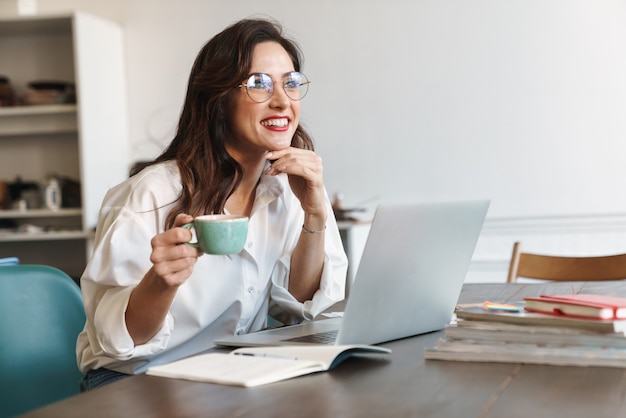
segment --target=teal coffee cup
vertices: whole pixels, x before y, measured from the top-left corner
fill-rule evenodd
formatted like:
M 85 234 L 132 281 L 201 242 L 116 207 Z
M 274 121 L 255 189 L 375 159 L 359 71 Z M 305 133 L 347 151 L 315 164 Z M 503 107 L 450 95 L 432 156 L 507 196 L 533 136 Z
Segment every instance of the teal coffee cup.
M 231 254 L 237 254 L 242 250 L 246 241 L 248 228 L 248 217 L 232 215 L 219 214 L 217 215 L 205 215 L 196 217 L 193 222 L 183 225 L 184 228 L 194 228 L 197 241 L 187 243 L 199 249 L 208 254 L 220 255 Z

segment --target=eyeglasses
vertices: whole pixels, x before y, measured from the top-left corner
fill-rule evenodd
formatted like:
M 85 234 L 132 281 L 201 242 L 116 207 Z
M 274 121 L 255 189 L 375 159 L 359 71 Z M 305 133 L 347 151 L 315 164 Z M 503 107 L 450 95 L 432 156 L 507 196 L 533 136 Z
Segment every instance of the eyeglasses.
M 245 88 L 250 99 L 257 103 L 262 103 L 268 101 L 274 93 L 274 82 L 269 74 L 263 73 L 252 73 L 246 81 L 240 84 L 238 88 Z M 305 75 L 299 72 L 289 72 L 282 78 L 282 86 L 285 93 L 291 100 L 298 101 L 302 99 L 307 93 L 310 82 Z

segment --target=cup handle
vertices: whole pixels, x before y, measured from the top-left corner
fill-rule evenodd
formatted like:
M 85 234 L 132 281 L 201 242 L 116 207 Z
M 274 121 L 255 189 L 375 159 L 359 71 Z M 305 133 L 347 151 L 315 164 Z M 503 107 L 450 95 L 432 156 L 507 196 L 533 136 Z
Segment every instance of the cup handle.
M 195 248 L 199 248 L 199 245 L 197 241 L 195 242 L 190 242 L 192 241 L 184 243 Z M 194 226 L 193 223 L 188 223 L 181 226 L 181 227 L 186 229 L 190 229 Z

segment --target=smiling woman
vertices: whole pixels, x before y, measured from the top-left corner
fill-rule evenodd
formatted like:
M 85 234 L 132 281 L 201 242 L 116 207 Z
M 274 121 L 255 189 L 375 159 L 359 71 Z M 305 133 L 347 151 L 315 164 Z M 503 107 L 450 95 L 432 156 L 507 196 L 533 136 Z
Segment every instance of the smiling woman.
M 97 230 L 94 254 L 81 280 L 87 315 L 87 323 L 78 341 L 78 362 L 86 375 L 84 387 L 90 389 L 127 374 L 141 373 L 156 362 L 168 362 L 206 350 L 218 338 L 258 330 L 265 326 L 268 314 L 287 323 L 310 319 L 344 297 L 347 261 L 324 183 L 322 160 L 315 152 L 310 135 L 299 125 L 301 101 L 308 91 L 309 81 L 301 72 L 301 52 L 295 43 L 284 36 L 278 23 L 261 19 L 246 19 L 233 24 L 211 39 L 198 54 L 189 78 L 187 93 L 176 134 L 165 152 L 132 177 L 109 191 L 103 203 Z M 189 244 L 191 232 L 183 226 L 201 215 L 223 213 L 248 218 L 247 240 L 239 254 L 205 255 Z

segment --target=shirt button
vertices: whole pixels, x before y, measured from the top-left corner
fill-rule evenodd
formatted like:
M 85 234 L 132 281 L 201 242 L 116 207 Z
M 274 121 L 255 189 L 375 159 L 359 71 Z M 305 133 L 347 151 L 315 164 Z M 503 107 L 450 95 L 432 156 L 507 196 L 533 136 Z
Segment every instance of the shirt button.
M 244 333 L 242 329 L 237 329 L 236 331 L 236 335 L 242 335 Z
M 251 287 L 248 287 L 247 291 L 249 292 L 247 293 L 253 294 L 255 290 L 254 287 L 250 286 Z
M 249 249 L 253 248 L 253 243 L 251 242 L 250 241 L 247 245 L 247 246 Z

